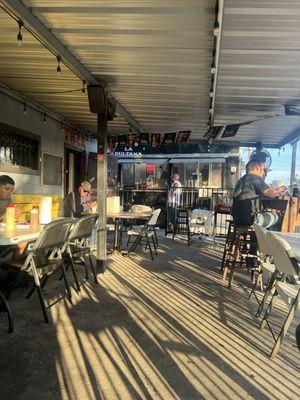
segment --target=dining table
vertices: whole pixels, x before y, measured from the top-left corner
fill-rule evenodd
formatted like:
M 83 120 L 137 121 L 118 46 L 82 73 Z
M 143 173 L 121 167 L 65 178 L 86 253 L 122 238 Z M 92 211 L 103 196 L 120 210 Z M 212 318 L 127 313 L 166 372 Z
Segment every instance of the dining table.
M 281 237 L 287 241 L 290 245 L 294 255 L 296 259 L 300 262 L 300 233 L 279 232 L 273 232 L 277 235 Z
M 32 229 L 30 225 L 24 224 L 16 224 L 15 228 L 11 230 L 6 230 L 5 224 L 0 224 L 0 246 L 7 246 L 17 244 L 24 242 L 29 242 L 37 239 L 44 225 L 39 225 L 36 229 Z
M 150 212 L 137 212 L 125 211 L 121 211 L 119 212 L 108 212 L 107 214 L 107 218 L 112 218 L 114 221 L 115 228 L 114 239 L 113 250 L 116 251 L 120 251 L 120 248 L 122 240 L 122 221 L 125 220 L 142 220 L 146 221 L 147 220 L 151 217 L 152 213 Z

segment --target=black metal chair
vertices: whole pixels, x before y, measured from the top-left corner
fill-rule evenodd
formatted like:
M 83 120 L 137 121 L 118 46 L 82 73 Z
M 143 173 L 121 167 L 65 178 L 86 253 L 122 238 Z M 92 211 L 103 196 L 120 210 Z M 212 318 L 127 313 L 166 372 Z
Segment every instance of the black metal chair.
M 28 252 L 27 256 L 21 258 L 13 259 L 3 264 L 2 268 L 15 274 L 15 279 L 8 295 L 10 294 L 13 288 L 17 283 L 23 271 L 33 277 L 34 283 L 32 288 L 28 293 L 27 298 L 30 298 L 34 291 L 37 290 L 39 299 L 43 314 L 44 320 L 46 323 L 49 321 L 47 311 L 51 304 L 47 308 L 44 300 L 43 289 L 51 274 L 56 270 L 61 269 L 63 276 L 68 299 L 71 301 L 71 291 L 65 273 L 64 260 L 62 254 L 63 249 L 68 239 L 69 232 L 74 222 L 72 219 L 61 219 L 47 224 L 41 232 L 38 238 L 32 247 Z
M 92 273 L 96 284 L 98 283 L 96 271 L 93 264 L 91 248 L 90 243 L 90 239 L 93 232 L 98 215 L 94 214 L 95 215 L 89 215 L 76 220 L 74 220 L 74 225 L 72 229 L 69 234 L 68 241 L 64 253 L 64 258 L 72 270 L 74 278 L 77 291 L 80 291 L 80 287 L 77 275 L 75 269 L 75 264 L 79 261 L 84 265 L 86 274 L 86 279 L 88 279 L 88 271 L 85 257 L 88 257 Z

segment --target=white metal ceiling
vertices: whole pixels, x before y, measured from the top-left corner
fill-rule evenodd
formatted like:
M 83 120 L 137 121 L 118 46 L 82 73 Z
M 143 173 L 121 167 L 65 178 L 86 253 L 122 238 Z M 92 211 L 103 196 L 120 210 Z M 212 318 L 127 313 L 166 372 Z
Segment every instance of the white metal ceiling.
M 96 79 L 105 81 L 110 91 L 146 131 L 176 131 L 182 129 L 191 129 L 193 140 L 201 140 L 206 130 L 209 112 L 209 94 L 211 82 L 210 68 L 212 59 L 214 12 L 215 0 L 115 0 L 23 0 L 24 4 L 81 63 Z M 269 145 L 276 145 L 292 133 L 298 131 L 300 124 L 299 117 L 284 117 L 284 104 L 300 104 L 300 30 L 298 21 L 300 16 L 300 2 L 296 0 L 225 0 L 217 84 L 214 102 L 214 125 L 220 125 L 244 122 L 275 115 L 240 128 L 236 137 L 225 139 L 247 143 L 262 142 Z M 56 78 L 56 59 L 35 39 L 24 33 L 24 44 L 21 48 L 16 45 L 17 24 L 1 10 L 0 15 L 0 81 L 80 125 L 89 128 L 95 128 L 96 119 L 89 111 L 87 98 L 80 94 L 81 81 L 65 68 L 60 79 Z M 111 133 L 127 133 L 128 125 L 124 118 L 119 117 L 108 126 Z M 67 91 L 78 89 L 74 93 L 41 94 L 28 92 Z M 19 0 L 12 0 L 4 3 L 15 3 Z
M 24 0 L 23 2 L 39 19 L 75 56 L 97 79 L 104 80 L 113 94 L 135 119 L 149 132 L 162 131 L 176 131 L 182 129 L 192 129 L 192 139 L 201 139 L 206 130 L 209 112 L 210 66 L 212 59 L 214 12 L 215 1 L 209 0 L 135 0 L 112 1 L 46 0 Z M 40 91 L 55 89 L 64 91 L 82 87 L 80 81 L 64 68 L 61 79 L 56 78 L 56 59 L 35 40 L 24 34 L 24 44 L 20 49 L 16 44 L 17 24 L 1 11 L 0 16 L 0 73 L 1 81 L 21 92 Z M 95 126 L 95 117 L 90 116 L 86 97 L 81 96 L 80 91 L 70 94 L 43 95 L 27 94 L 32 98 L 81 125 Z M 123 133 L 128 131 L 128 125 L 122 118 L 110 124 L 110 132 Z
M 265 115 L 284 115 L 284 104 L 290 104 L 296 105 L 300 103 L 300 30 L 299 22 L 300 14 L 300 0 L 226 0 L 223 17 L 220 59 L 214 118 L 215 125 L 219 125 L 251 121 Z M 275 144 L 300 128 L 300 117 L 285 116 L 266 119 L 240 128 L 236 137 L 228 140 L 238 140 L 243 143 L 262 141 L 267 144 Z

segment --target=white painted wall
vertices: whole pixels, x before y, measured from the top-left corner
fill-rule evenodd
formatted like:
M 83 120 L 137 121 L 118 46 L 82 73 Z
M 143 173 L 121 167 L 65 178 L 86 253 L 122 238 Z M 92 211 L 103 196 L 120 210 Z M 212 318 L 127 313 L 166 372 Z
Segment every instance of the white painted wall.
M 43 122 L 44 114 L 42 110 L 40 112 L 28 106 L 25 115 L 23 111 L 24 107 L 22 103 L 0 92 L 0 122 L 1 122 L 13 128 L 17 128 L 25 132 L 31 133 L 41 137 L 41 150 L 59 156 L 64 157 L 64 134 L 61 128 L 61 123 L 47 116 L 46 124 Z M 41 185 L 40 175 L 30 175 L 21 170 L 12 173 L 3 168 L 0 163 L 0 174 L 6 174 L 12 177 L 16 183 L 15 193 L 26 194 L 52 194 L 63 195 L 63 186 Z

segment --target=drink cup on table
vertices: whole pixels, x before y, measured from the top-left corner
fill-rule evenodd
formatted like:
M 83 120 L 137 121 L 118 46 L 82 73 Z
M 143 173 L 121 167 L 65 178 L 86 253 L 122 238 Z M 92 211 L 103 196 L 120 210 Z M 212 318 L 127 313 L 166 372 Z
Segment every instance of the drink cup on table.
M 14 203 L 9 203 L 6 208 L 5 223 L 6 221 L 6 229 L 7 231 L 11 231 L 15 229 L 15 228 L 16 209 Z

